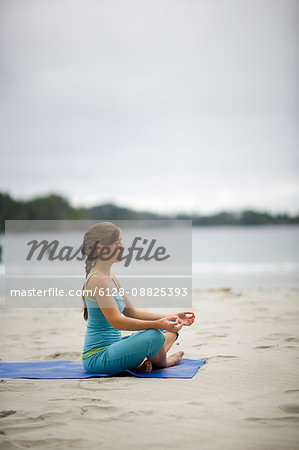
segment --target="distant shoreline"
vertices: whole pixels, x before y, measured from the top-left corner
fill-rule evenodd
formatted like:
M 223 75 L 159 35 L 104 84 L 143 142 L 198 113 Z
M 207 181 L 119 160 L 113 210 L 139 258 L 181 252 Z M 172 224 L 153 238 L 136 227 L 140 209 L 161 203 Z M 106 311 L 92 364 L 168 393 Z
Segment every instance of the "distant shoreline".
M 285 225 L 290 225 L 299 224 L 299 211 L 293 216 L 286 212 L 281 212 L 276 214 L 272 214 L 264 210 L 260 211 L 256 209 L 237 209 L 234 211 L 220 211 L 214 214 L 188 213 L 178 212 L 174 214 L 159 214 L 155 212 L 143 210 L 139 211 L 129 208 L 118 206 L 112 203 L 107 203 L 90 207 L 77 207 L 72 206 L 68 199 L 60 195 L 55 194 L 51 194 L 41 197 L 37 197 L 27 200 L 18 200 L 13 198 L 7 193 L 0 193 L 0 232 L 5 230 L 5 220 L 112 220 L 192 220 L 193 227 L 218 226 Z

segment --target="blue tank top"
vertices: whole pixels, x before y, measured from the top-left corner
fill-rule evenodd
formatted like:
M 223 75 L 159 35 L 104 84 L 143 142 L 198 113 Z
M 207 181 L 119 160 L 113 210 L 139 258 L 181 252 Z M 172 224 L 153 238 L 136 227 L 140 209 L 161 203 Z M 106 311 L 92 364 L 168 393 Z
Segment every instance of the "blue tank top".
M 100 351 L 104 348 L 122 339 L 121 331 L 114 328 L 112 326 L 106 318 L 96 300 L 91 299 L 85 296 L 85 300 L 88 312 L 88 317 L 83 352 L 80 356 L 85 359 Z M 118 294 L 113 296 L 118 306 L 120 313 L 122 313 L 126 306 L 125 299 Z M 85 282 L 85 288 L 90 277 L 97 272 L 92 272 L 87 278 Z M 116 285 L 115 281 L 113 280 Z

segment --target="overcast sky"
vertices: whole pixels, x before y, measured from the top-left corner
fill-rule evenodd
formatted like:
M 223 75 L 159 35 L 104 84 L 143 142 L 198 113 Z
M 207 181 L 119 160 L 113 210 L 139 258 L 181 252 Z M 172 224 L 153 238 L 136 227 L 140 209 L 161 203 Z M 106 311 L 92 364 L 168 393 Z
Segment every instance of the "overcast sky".
M 67 196 L 74 205 L 93 205 L 111 201 L 123 206 L 169 212 L 179 211 L 209 213 L 224 209 L 241 209 L 249 207 L 276 212 L 299 212 L 299 117 L 298 0 L 115 0 L 68 0 L 2 0 L 0 14 L 1 60 L 1 164 L 0 189 L 20 199 L 54 192 Z

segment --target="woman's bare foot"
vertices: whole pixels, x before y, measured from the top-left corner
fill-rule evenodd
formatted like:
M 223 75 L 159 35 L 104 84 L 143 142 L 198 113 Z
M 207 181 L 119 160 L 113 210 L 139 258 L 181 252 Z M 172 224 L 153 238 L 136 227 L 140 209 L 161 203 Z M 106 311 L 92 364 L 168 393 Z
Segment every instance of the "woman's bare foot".
M 137 372 L 147 373 L 151 373 L 152 371 L 152 362 L 146 358 L 145 358 L 141 364 L 134 369 Z
M 178 351 L 180 352 L 175 353 L 167 358 L 167 367 L 170 367 L 179 364 L 184 354 L 184 352 L 182 351 Z

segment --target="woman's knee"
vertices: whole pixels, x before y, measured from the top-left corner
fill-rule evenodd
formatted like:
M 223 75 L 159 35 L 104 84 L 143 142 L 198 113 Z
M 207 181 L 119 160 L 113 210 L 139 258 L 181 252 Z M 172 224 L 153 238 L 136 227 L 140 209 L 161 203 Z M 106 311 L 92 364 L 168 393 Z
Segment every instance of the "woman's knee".
M 166 337 L 164 333 L 159 329 L 148 329 L 150 330 L 146 330 L 147 337 L 150 343 L 149 356 L 150 357 L 154 356 L 156 354 L 160 351 L 163 346 L 166 339 Z
M 165 342 L 166 337 L 164 333 L 159 329 L 150 329 L 146 330 L 147 337 L 152 340 L 156 342 L 163 343 Z

